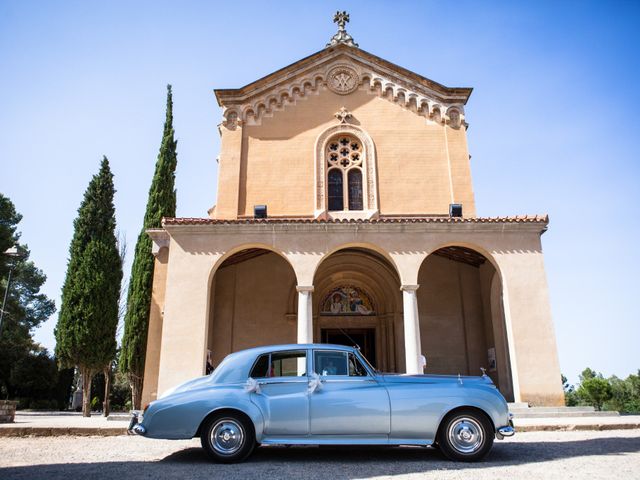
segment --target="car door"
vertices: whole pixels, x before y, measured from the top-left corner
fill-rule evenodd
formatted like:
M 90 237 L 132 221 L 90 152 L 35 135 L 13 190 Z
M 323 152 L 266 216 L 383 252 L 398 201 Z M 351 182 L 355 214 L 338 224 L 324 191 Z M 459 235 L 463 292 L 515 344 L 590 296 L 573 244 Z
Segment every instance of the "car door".
M 261 355 L 257 358 L 250 375 L 253 379 L 257 381 L 258 387 L 252 394 L 252 402 L 260 408 L 265 421 L 264 433 L 269 436 L 288 435 L 307 435 L 309 431 L 309 416 L 307 362 L 307 350 L 292 350 L 273 352 Z
M 311 379 L 312 387 L 309 395 L 310 413 L 310 434 L 315 435 L 388 435 L 390 431 L 390 408 L 389 397 L 385 387 L 379 383 L 367 370 L 354 353 L 347 351 L 318 349 L 313 351 L 313 367 L 315 374 L 319 376 L 319 385 L 313 389 L 314 379 Z

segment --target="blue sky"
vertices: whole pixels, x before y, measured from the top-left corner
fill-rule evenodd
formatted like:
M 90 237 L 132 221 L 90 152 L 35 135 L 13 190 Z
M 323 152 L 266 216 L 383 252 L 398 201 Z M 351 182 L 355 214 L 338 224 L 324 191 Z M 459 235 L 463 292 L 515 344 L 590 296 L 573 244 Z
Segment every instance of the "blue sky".
M 11 198 L 24 216 L 20 228 L 37 265 L 49 276 L 44 291 L 59 303 L 73 221 L 84 191 L 103 154 L 108 155 L 115 175 L 117 220 L 132 253 L 141 221 L 162 131 L 166 83 L 173 84 L 178 155 L 178 216 L 204 216 L 215 200 L 220 112 L 211 89 L 241 86 L 323 48 L 335 29 L 331 21 L 336 9 L 347 9 L 352 16 L 348 29 L 361 48 L 446 85 L 475 87 L 466 111 L 477 210 L 480 216 L 549 213 L 551 221 L 543 242 L 562 371 L 573 380 L 586 365 L 609 375 L 625 376 L 640 368 L 638 296 L 640 191 L 638 75 L 640 71 L 640 3 L 629 1 L 522 2 L 468 1 L 365 1 L 279 2 L 148 1 L 126 2 L 1 0 L 0 5 L 0 191 Z M 55 316 L 36 332 L 36 340 L 52 348 Z

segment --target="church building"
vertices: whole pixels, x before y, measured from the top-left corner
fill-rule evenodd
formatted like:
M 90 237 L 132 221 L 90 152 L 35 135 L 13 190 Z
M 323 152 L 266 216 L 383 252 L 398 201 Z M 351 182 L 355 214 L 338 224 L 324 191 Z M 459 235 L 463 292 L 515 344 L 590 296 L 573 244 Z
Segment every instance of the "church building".
M 154 244 L 155 267 L 144 380 L 143 404 L 177 384 L 205 373 L 208 361 L 214 367 L 229 353 L 254 346 L 287 343 L 322 343 L 357 344 L 375 367 L 386 372 L 481 375 L 483 368 L 508 400 L 539 405 L 564 405 L 564 399 L 541 244 L 548 222 L 547 216 L 477 217 L 468 149 L 466 105 L 473 89 L 445 86 L 362 50 L 344 28 L 349 15 L 338 12 L 334 20 L 339 28 L 324 49 L 240 88 L 214 90 L 222 111 L 217 200 L 205 218 L 165 218 L 161 229 L 148 231 Z

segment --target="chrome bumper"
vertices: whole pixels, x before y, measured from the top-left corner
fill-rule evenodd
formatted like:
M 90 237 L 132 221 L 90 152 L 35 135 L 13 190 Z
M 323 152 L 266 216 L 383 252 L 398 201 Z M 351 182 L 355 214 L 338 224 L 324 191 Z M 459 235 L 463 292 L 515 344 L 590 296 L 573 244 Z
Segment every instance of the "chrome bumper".
M 132 417 L 129 426 L 127 430 L 129 434 L 146 435 L 146 428 L 140 423 L 141 411 L 132 411 Z
M 513 414 L 509 413 L 509 420 L 507 426 L 499 427 L 496 432 L 496 437 L 500 440 L 506 437 L 512 437 L 515 433 L 515 429 L 513 423 Z

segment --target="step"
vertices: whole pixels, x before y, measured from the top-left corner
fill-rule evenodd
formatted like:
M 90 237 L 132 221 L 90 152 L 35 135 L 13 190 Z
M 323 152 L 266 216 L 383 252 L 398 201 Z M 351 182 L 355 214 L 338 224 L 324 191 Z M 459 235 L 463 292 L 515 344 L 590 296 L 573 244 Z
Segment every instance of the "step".
M 510 412 L 515 414 L 518 413 L 568 413 L 572 412 L 591 413 L 596 413 L 595 409 L 592 407 L 531 407 L 529 408 L 509 408 Z
M 513 413 L 515 418 L 519 419 L 526 418 L 566 418 L 589 417 L 593 418 L 600 417 L 619 417 L 619 413 L 614 411 L 585 412 L 531 412 Z
M 132 417 L 130 413 L 112 413 L 107 417 L 107 421 L 130 421 Z
M 573 406 L 569 407 L 551 406 L 529 407 L 522 403 L 513 403 L 508 405 L 510 412 L 517 418 L 560 418 L 583 417 L 617 417 L 620 413 L 613 411 L 596 411 L 594 407 L 590 406 Z

